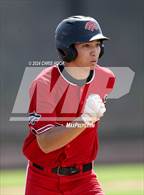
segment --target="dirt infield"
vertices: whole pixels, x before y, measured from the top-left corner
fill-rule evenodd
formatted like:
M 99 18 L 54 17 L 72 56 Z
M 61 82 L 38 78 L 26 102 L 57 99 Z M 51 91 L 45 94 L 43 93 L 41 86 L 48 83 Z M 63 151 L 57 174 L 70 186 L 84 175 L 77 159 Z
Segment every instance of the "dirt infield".
M 12 187 L 1 187 L 0 194 L 3 195 L 24 195 L 24 188 L 22 187 L 14 187 L 10 186 Z

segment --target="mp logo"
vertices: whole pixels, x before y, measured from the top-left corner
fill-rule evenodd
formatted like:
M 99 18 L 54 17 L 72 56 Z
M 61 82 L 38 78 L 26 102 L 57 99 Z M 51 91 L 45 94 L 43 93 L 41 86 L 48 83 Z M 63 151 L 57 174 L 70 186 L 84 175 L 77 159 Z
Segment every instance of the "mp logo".
M 43 70 L 46 68 L 44 67 L 36 67 L 30 68 L 32 67 L 26 67 L 17 95 L 12 111 L 12 115 L 11 115 L 9 120 L 12 121 L 28 121 L 28 117 L 24 115 L 28 112 L 29 106 L 29 101 L 28 92 L 30 84 L 35 77 Z M 114 73 L 116 77 L 116 81 L 114 89 L 108 96 L 108 97 L 105 96 L 103 99 L 104 103 L 106 102 L 107 98 L 109 99 L 118 99 L 129 93 L 131 88 L 132 84 L 135 74 L 135 72 L 128 67 L 106 67 L 109 68 Z M 34 125 L 36 121 L 41 120 L 41 115 L 38 113 L 44 113 L 42 112 L 37 112 L 35 111 L 29 114 L 29 123 L 33 125 Z M 67 93 L 66 98 L 63 105 L 62 110 L 63 113 L 67 113 L 68 111 L 66 102 L 69 101 L 69 97 L 71 93 L 71 90 L 68 90 Z M 46 89 L 49 91 L 49 98 L 54 96 L 53 95 L 56 93 L 57 87 L 55 87 L 60 85 L 60 81 L 59 78 L 56 82 L 55 86 L 52 91 L 49 90 L 51 89 Z M 64 93 L 67 88 L 67 84 L 62 88 L 61 95 L 56 98 L 55 105 L 57 105 L 59 101 L 62 97 Z M 114 81 L 110 78 L 106 87 L 109 89 L 112 87 L 113 82 Z M 76 113 L 79 105 L 78 101 L 73 109 L 73 112 Z M 53 108 L 47 112 L 52 113 L 53 112 Z M 103 78 L 99 78 L 101 83 L 102 81 L 103 83 Z M 55 120 L 55 116 L 54 118 L 53 116 L 51 120 Z M 63 118 L 58 120 L 63 120 Z M 24 103 L 22 105 L 21 101 L 22 102 Z

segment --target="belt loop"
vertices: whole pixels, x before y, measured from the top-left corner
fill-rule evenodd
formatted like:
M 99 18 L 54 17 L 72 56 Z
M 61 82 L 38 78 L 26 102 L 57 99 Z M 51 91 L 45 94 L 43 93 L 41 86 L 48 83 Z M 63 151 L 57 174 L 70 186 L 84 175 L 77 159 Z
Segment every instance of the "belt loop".
M 82 173 L 83 168 L 83 164 L 80 164 L 78 167 Z
M 57 169 L 57 175 L 61 176 L 60 175 L 60 166 L 58 166 Z
M 78 174 L 82 175 L 83 173 L 83 164 L 81 164 L 79 165 L 80 173 Z

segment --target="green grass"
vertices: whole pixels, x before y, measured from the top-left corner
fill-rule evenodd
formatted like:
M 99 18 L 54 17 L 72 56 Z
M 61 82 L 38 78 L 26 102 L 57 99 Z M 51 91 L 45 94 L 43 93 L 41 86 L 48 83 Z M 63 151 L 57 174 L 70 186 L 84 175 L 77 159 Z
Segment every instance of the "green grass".
M 136 164 L 134 165 L 117 165 L 105 166 L 101 166 L 95 167 L 95 171 L 100 181 L 103 188 L 106 193 L 106 195 L 144 195 L 144 165 L 140 164 Z
M 25 170 L 3 170 L 5 171 L 0 171 L 0 186 L 5 187 L 12 186 L 16 187 L 17 186 L 23 186 L 25 181 L 24 182 L 25 178 Z
M 106 194 L 107 195 L 143 195 L 144 193 L 144 165 L 140 164 L 137 164 L 133 165 L 96 165 L 95 167 L 95 171 Z M 3 195 L 23 195 L 24 193 L 25 174 L 25 170 L 4 170 L 0 171 L 0 194 Z

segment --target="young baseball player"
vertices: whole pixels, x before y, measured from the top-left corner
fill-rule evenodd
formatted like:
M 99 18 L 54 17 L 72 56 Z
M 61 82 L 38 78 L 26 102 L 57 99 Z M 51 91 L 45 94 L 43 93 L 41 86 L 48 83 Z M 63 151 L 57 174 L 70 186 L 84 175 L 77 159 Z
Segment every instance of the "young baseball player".
M 98 126 L 101 118 L 106 110 L 105 105 L 105 98 L 110 93 L 113 88 L 115 80 L 114 74 L 108 69 L 98 65 L 98 59 L 104 54 L 104 46 L 103 41 L 109 39 L 103 35 L 100 27 L 97 21 L 91 17 L 79 16 L 74 16 L 63 20 L 56 29 L 55 35 L 56 47 L 63 62 L 47 68 L 39 74 L 30 87 L 29 125 L 30 131 L 24 142 L 23 148 L 23 152 L 28 160 L 27 174 L 25 195 L 104 195 L 93 168 L 93 162 L 96 158 L 98 150 Z

